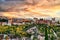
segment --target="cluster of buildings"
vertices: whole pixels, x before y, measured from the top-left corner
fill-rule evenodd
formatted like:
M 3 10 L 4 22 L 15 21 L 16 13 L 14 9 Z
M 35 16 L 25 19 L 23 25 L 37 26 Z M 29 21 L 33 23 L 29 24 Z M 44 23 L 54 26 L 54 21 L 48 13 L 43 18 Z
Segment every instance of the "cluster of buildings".
M 30 19 L 18 18 L 10 18 L 2 16 L 0 16 L 0 25 L 11 25 L 9 26 L 14 25 L 19 25 L 28 24 L 32 23 L 32 20 Z
M 47 19 L 42 19 L 44 18 L 39 19 L 35 18 L 34 17 L 35 23 L 40 24 L 50 24 L 48 25 L 52 24 L 56 24 L 57 22 L 56 23 L 55 18 L 51 18 L 51 20 Z
M 8 17 L 0 16 L 0 25 L 4 26 L 4 25 L 10 25 L 11 26 L 11 25 L 24 25 L 24 24 L 33 24 L 34 22 L 35 24 L 47 24 L 50 25 L 53 24 L 54 26 L 55 24 L 59 24 L 60 22 L 55 20 L 55 18 L 51 18 L 51 20 L 47 19 L 40 18 L 39 20 L 38 18 L 29 19 L 29 18 L 26 19 L 26 18 L 8 18 Z M 34 36 L 36 36 L 38 39 L 40 39 L 40 40 L 44 40 L 45 37 L 44 36 L 43 34 L 38 34 L 38 29 L 35 26 L 31 28 L 26 31 L 27 33 L 34 34 L 34 35 L 31 36 L 30 40 L 33 39 Z M 24 40 L 29 39 L 25 37 L 22 38 Z M 11 39 L 11 40 L 13 40 Z M 35 33 L 35 34 L 34 33 Z M 3 34 L 4 35 L 4 34 Z M 38 35 L 37 34 L 38 34 Z M 12 36 L 12 35 L 11 36 Z M 15 40 L 15 39 L 14 40 Z
M 27 19 L 23 18 L 10 18 L 2 16 L 0 16 L 0 25 L 11 25 L 9 26 L 13 25 L 17 25 L 30 24 L 36 23 L 39 24 L 50 24 L 48 25 L 55 24 L 53 25 L 60 23 L 60 22 L 57 21 L 56 23 L 55 18 L 51 18 L 51 20 L 40 18 L 41 19 L 35 18 L 32 19 L 26 18 Z

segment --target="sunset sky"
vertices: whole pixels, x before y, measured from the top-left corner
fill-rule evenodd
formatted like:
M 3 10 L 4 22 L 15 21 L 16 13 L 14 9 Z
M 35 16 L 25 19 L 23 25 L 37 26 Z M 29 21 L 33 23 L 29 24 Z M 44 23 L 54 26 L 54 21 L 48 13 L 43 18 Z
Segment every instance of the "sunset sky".
M 36 18 L 45 17 L 43 18 L 48 17 L 60 17 L 60 0 L 0 0 L 0 16 L 14 17 L 21 18 L 29 18 L 38 17 Z

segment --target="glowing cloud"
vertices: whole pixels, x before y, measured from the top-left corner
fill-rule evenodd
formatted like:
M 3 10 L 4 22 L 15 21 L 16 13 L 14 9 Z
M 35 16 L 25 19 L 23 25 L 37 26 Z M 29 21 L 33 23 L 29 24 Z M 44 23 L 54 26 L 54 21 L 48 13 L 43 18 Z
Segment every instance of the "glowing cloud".
M 42 17 L 50 17 L 48 16 L 53 17 L 60 17 L 59 14 L 60 14 L 59 10 L 60 12 L 60 0 L 36 0 L 38 1 L 34 0 L 23 0 L 25 1 L 20 2 L 22 1 L 18 2 L 20 1 L 16 1 L 16 4 L 15 1 L 13 6 L 12 2 L 5 2 L 4 5 L 0 5 L 5 11 L 6 9 L 6 12 L 3 12 L 2 16 L 3 14 L 3 16 L 12 17 L 25 18 L 26 18 L 39 17 L 37 18 Z M 6 4 L 8 5 L 5 5 Z

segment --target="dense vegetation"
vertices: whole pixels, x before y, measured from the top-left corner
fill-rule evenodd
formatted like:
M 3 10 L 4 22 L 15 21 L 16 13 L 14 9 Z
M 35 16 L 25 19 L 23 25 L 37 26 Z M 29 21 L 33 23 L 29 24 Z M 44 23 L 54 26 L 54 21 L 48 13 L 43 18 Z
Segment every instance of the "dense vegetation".
M 53 26 L 46 27 L 48 26 L 44 24 L 38 24 L 34 25 L 36 24 L 32 24 L 28 25 L 26 24 L 24 25 L 19 25 L 21 26 L 16 25 L 14 26 L 15 25 L 11 26 L 4 25 L 6 26 L 0 26 L 0 34 L 13 34 L 17 37 L 25 37 L 23 36 L 28 37 L 32 36 L 30 35 L 32 34 L 29 34 L 25 31 L 34 26 L 36 26 L 38 28 L 39 32 L 39 33 L 43 33 L 45 36 L 45 33 L 47 35 L 48 34 L 52 36 L 50 37 L 54 36 L 55 37 L 53 34 L 53 29 L 55 33 L 56 31 L 56 33 L 58 36 L 59 38 L 60 36 L 60 27 L 56 26 L 53 27 Z M 47 30 L 48 31 L 45 30 L 46 28 Z M 48 33 L 46 33 L 46 32 L 47 32 Z M 47 37 L 47 36 L 46 35 L 46 37 Z
M 24 25 L 16 26 L 18 25 L 14 26 L 9 26 L 5 25 L 7 26 L 0 26 L 0 34 L 14 34 L 16 36 L 20 37 L 24 36 L 28 36 L 28 32 L 27 34 L 26 30 L 27 29 L 29 25 Z

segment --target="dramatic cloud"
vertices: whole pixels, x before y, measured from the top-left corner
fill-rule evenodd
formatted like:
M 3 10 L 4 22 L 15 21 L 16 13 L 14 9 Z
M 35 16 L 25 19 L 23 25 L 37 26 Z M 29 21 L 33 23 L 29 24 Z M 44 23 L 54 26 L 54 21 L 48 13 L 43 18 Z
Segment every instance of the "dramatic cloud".
M 38 17 L 39 18 L 39 17 L 50 17 L 51 16 L 51 17 L 60 17 L 59 14 L 60 14 L 59 10 L 60 11 L 60 0 L 9 0 L 9 1 L 8 0 L 5 1 L 6 0 L 2 1 L 2 3 L 0 2 L 1 4 L 0 4 L 0 12 L 2 12 L 2 16 L 8 16 L 8 17 L 19 17 L 19 18 L 26 18 L 29 17 L 29 18 L 32 18 L 32 17 Z M 1 14 L 1 13 L 0 14 Z

